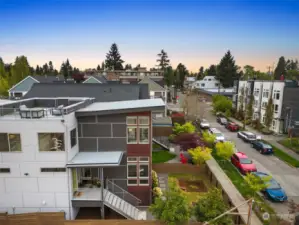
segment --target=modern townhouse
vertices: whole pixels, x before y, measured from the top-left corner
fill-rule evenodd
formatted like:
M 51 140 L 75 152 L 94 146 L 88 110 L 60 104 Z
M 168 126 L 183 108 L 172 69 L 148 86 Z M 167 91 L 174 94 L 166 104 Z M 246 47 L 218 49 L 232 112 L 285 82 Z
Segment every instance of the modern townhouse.
M 244 111 L 249 103 L 250 97 L 252 95 L 254 99 L 253 104 L 253 112 L 252 119 L 259 119 L 262 124 L 264 124 L 266 116 L 266 108 L 269 101 L 270 97 L 272 97 L 273 103 L 273 120 L 270 128 L 273 132 L 278 133 L 287 133 L 290 127 L 294 131 L 298 130 L 299 120 L 299 113 L 298 109 L 299 105 L 299 90 L 297 81 L 283 80 L 264 81 L 262 80 L 251 80 L 247 81 L 242 81 L 236 82 L 234 87 L 238 92 L 233 98 L 233 106 L 239 110 L 243 100 L 243 107 Z
M 119 87 L 107 87 L 106 92 L 102 91 L 96 98 L 87 96 L 92 92 L 85 93 L 87 97 L 74 97 L 29 97 L 29 95 L 40 94 L 39 90 L 44 92 L 51 87 L 53 91 L 52 95 L 59 95 L 53 87 L 61 85 L 34 84 L 26 99 L 1 103 L 0 110 L 0 211 L 11 213 L 40 212 L 48 212 L 65 211 L 67 219 L 75 219 L 80 209 L 88 207 L 98 208 L 98 212 L 104 219 L 107 211 L 112 210 L 129 219 L 146 219 L 146 213 L 137 208 L 138 205 L 149 205 L 151 201 L 151 167 L 152 131 L 152 112 L 159 110 L 164 111 L 165 103 L 160 99 L 140 99 L 139 92 L 136 87 L 131 93 L 126 90 L 120 91 Z M 112 95 L 120 97 L 120 93 L 125 100 L 121 101 L 115 101 Z M 68 84 L 63 86 L 66 93 L 71 92 Z M 100 94 L 106 100 L 101 102 Z M 132 100 L 134 93 L 136 98 Z

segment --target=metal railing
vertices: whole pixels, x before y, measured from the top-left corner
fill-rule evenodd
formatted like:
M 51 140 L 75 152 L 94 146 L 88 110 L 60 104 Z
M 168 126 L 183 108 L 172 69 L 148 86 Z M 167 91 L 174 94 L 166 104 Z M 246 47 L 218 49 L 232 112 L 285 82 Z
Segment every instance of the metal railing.
M 115 185 L 115 181 L 123 181 L 127 182 L 127 180 L 125 179 L 110 179 L 112 180 L 106 179 L 106 189 L 119 197 L 130 204 L 134 206 L 138 206 L 141 202 L 141 200 L 132 194 L 125 190 L 121 187 L 116 184 Z

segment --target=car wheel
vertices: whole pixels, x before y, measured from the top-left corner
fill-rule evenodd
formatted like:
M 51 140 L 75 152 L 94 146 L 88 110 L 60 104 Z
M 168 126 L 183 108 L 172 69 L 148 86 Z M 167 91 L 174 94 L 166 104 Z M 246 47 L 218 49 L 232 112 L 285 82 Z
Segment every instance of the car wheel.
M 262 150 L 259 151 L 261 155 L 263 152 Z

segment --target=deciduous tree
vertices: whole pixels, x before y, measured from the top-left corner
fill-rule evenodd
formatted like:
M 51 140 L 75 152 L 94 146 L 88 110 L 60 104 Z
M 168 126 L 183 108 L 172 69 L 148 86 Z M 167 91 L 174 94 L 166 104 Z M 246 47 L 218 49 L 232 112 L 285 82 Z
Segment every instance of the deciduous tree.
M 232 142 L 227 142 L 227 141 L 225 142 L 217 142 L 215 146 L 216 150 L 216 155 L 223 159 L 227 160 L 231 159 L 230 158 L 234 153 L 235 147 Z
M 222 195 L 222 191 L 220 189 L 214 188 L 210 188 L 208 192 L 203 194 L 198 200 L 196 203 L 193 211 L 197 221 L 200 222 L 209 222 L 209 221 L 214 219 L 218 216 L 219 216 L 228 210 L 228 206 L 225 203 Z M 229 215 L 226 215 L 211 223 L 208 224 L 221 225 L 231 225 L 234 223 Z
M 273 117 L 274 109 L 272 96 L 270 96 L 270 97 L 267 104 L 266 108 L 265 117 L 265 123 L 264 123 L 267 129 L 270 130 L 270 127 L 272 123 L 273 119 Z
M 183 224 L 189 220 L 190 216 L 190 207 L 186 196 L 180 188 L 179 188 L 177 180 L 173 178 L 169 178 L 169 183 L 168 188 L 162 197 L 157 197 L 154 202 L 149 209 L 155 218 L 169 225 Z
M 253 196 L 255 197 L 256 193 L 268 187 L 269 186 L 269 182 L 272 178 L 271 176 L 267 176 L 262 178 L 259 177 L 254 175 L 255 174 L 248 173 L 244 178 L 245 181 L 248 185 L 252 191 Z

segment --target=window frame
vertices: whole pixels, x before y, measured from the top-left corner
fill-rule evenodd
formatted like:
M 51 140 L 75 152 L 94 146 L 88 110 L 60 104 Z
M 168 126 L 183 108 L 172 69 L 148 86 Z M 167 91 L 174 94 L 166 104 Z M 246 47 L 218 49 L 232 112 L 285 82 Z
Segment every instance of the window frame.
M 133 126 L 137 126 L 138 124 L 138 116 L 127 116 L 126 119 L 126 125 Z M 129 123 L 128 120 L 131 119 L 135 119 L 136 121 L 136 123 L 134 124 Z
M 127 126 L 126 134 L 127 136 L 127 144 L 138 144 L 138 126 L 137 125 L 133 125 L 131 126 Z M 129 129 L 133 129 L 131 128 L 136 129 L 136 139 L 135 137 L 136 140 L 132 142 L 129 142 Z
M 133 156 L 128 156 L 127 159 L 127 186 L 149 186 L 150 184 L 150 176 L 151 176 L 150 172 L 150 168 L 149 157 L 145 156 L 141 156 L 137 157 Z M 147 166 L 147 171 L 148 175 L 149 176 L 145 177 L 140 176 L 140 166 L 143 165 Z M 131 165 L 136 166 L 136 177 L 129 177 L 129 166 Z M 135 162 L 128 160 L 131 158 L 137 158 L 137 161 Z M 146 185 L 145 183 L 141 184 L 140 181 L 140 180 L 144 181 L 147 180 L 147 181 Z M 128 182 L 135 181 L 134 184 Z
M 138 181 L 138 172 L 137 171 L 138 167 L 138 163 L 127 163 L 127 176 L 128 180 L 131 179 L 137 179 Z M 131 176 L 133 177 L 129 176 L 129 166 L 135 166 L 136 168 L 136 177 L 134 176 L 135 177 Z
M 37 133 L 38 143 L 38 151 L 39 153 L 44 152 L 64 152 L 66 151 L 65 144 L 65 133 L 61 132 L 39 132 Z M 51 149 L 46 151 L 41 151 L 40 148 L 40 142 L 39 135 L 42 134 L 61 134 L 63 138 L 62 145 L 63 150 L 59 151 L 51 151 Z
M 6 136 L 8 148 L 8 151 L 0 151 L 0 153 L 18 153 L 22 152 L 22 144 L 21 133 L 4 133 L 0 132 L 0 134 L 5 134 Z M 19 137 L 20 143 L 20 147 L 21 147 L 20 151 L 11 151 L 11 146 L 10 135 L 18 135 Z
M 11 172 L 10 168 L 0 168 L 0 174 L 3 173 L 11 173 Z
M 56 168 L 52 167 L 42 167 L 41 169 L 40 167 L 40 172 L 43 173 L 59 173 L 66 172 L 66 168 L 62 167 L 56 167 L 58 168 L 54 167 Z M 45 170 L 47 171 L 42 171 Z M 49 171 L 52 170 L 54 171 Z M 60 171 L 63 170 L 65 171 Z
M 150 124 L 150 120 L 149 116 L 138 116 L 138 126 L 149 126 Z M 147 121 L 148 122 L 144 124 L 140 123 L 140 119 L 141 121 L 142 119 L 146 119 Z
M 78 143 L 77 136 L 77 127 L 73 128 L 70 132 L 70 140 L 71 148 L 75 147 Z M 72 136 L 73 134 L 72 135 L 73 131 L 75 131 L 75 137 Z M 73 145 L 72 141 L 75 140 L 75 144 Z
M 149 126 L 139 126 L 138 129 L 138 133 L 137 131 L 138 135 L 138 144 L 149 144 L 150 135 L 149 132 L 150 128 L 149 130 Z M 141 131 L 142 129 L 146 129 L 148 130 L 147 137 L 147 141 L 141 141 Z

